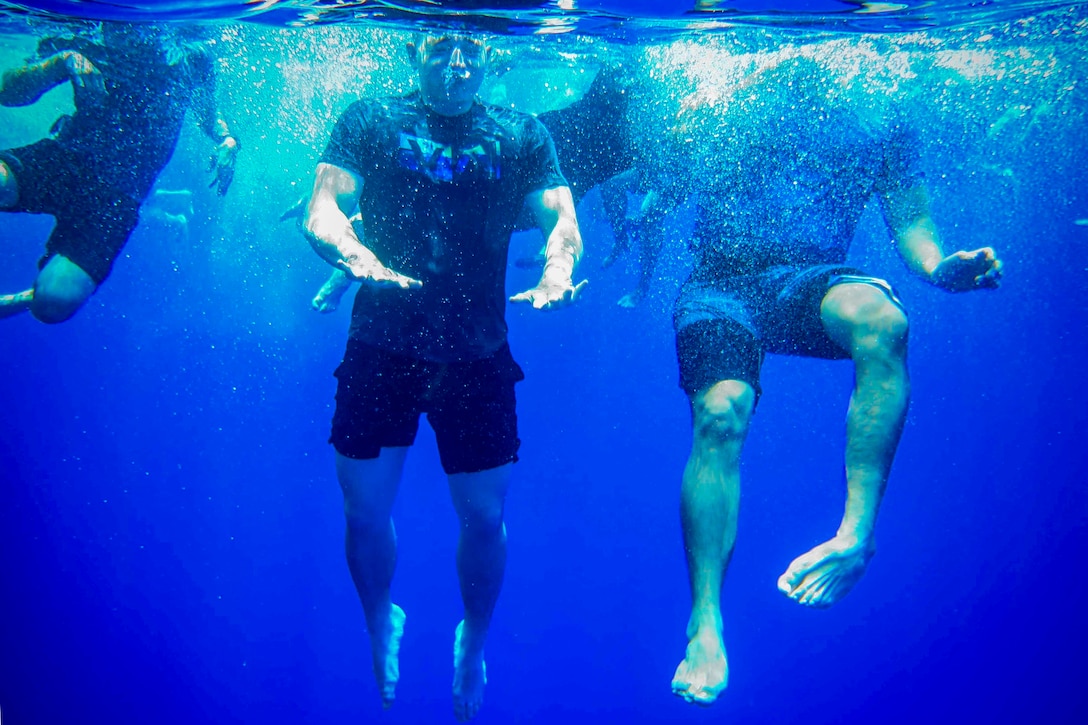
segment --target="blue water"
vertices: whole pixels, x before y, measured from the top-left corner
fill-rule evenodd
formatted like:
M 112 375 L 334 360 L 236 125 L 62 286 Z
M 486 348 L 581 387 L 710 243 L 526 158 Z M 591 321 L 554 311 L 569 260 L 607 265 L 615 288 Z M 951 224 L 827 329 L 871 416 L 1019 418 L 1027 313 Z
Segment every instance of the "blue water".
M 634 261 L 600 270 L 611 241 L 594 191 L 580 208 L 591 294 L 575 307 L 550 316 L 509 308 L 511 346 L 528 377 L 517 389 L 522 447 L 507 508 L 510 564 L 487 650 L 489 682 L 480 723 L 1078 723 L 1088 721 L 1084 559 L 1088 554 L 1088 456 L 1085 452 L 1088 283 L 1087 12 L 1082 4 L 987 19 L 988 5 L 968 28 L 959 3 L 944 20 L 929 5 L 874 38 L 763 12 L 755 27 L 678 37 L 671 6 L 620 39 L 579 35 L 498 39 L 534 73 L 561 88 L 576 83 L 571 65 L 624 58 L 648 68 L 650 108 L 669 109 L 682 77 L 710 83 L 720 67 L 695 61 L 792 43 L 829 42 L 845 63 L 862 46 L 907 54 L 919 71 L 917 112 L 935 215 L 948 249 L 995 245 L 1007 266 L 1006 284 L 994 294 L 947 295 L 910 277 L 893 253 L 874 208 L 864 218 L 850 261 L 892 281 L 910 310 L 913 402 L 878 527 L 879 553 L 858 588 L 829 612 L 803 610 L 777 593 L 774 581 L 792 558 L 831 535 L 841 513 L 842 426 L 852 377 L 849 364 L 770 356 L 763 372 L 763 399 L 746 446 L 739 540 L 723 596 L 731 686 L 711 710 L 696 709 L 671 696 L 668 683 L 683 654 L 689 602 L 678 518 L 679 480 L 690 442 L 687 403 L 677 384 L 669 305 L 690 261 L 680 244 L 663 259 L 651 300 L 633 312 L 614 303 L 636 283 Z M 219 26 L 222 107 L 244 144 L 235 185 L 224 200 L 205 188 L 206 139 L 189 127 L 159 186 L 194 189 L 196 211 L 187 244 L 147 222 L 137 230 L 107 283 L 75 319 L 49 328 L 26 316 L 0 322 L 0 707 L 4 723 L 449 723 L 452 632 L 461 615 L 453 562 L 456 525 L 430 431 L 424 426 L 409 459 L 396 514 L 401 551 L 394 598 L 408 612 L 397 704 L 383 714 L 371 673 L 362 614 L 343 559 L 341 499 L 327 437 L 349 312 L 318 316 L 308 302 L 328 271 L 293 228 L 276 218 L 304 189 L 333 120 L 351 99 L 404 87 L 397 32 L 372 21 L 292 30 L 279 22 Z M 48 218 L 0 215 L 0 292 L 25 288 L 51 223 Z M 0 149 L 32 140 L 67 102 L 62 88 L 31 109 L 0 109 Z M 11 11 L 0 40 L 4 69 L 25 57 L 42 22 Z M 536 272 L 511 268 L 511 292 L 531 286 Z M 538 239 L 519 234 L 513 251 L 531 253 Z M 671 223 L 681 237 L 690 222 L 684 209 Z M 872 77 L 873 89 L 890 93 L 887 76 Z M 542 108 L 559 103 L 537 85 Z M 71 12 L 72 3 L 31 3 Z

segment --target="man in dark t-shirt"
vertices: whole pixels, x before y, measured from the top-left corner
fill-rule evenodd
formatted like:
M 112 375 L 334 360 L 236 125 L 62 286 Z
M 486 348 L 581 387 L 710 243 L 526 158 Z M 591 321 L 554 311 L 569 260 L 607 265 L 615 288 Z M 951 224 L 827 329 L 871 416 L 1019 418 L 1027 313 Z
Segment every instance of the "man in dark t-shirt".
M 226 193 L 232 179 L 238 143 L 215 110 L 215 80 L 213 62 L 204 44 L 186 31 L 104 22 L 99 43 L 82 37 L 48 38 L 39 44 L 37 56 L 25 66 L 5 73 L 0 84 L 0 104 L 11 106 L 31 105 L 52 87 L 71 81 L 76 113 L 58 120 L 50 137 L 25 147 L 0 152 L 0 210 L 49 214 L 57 218 L 34 287 L 20 294 L 0 296 L 0 318 L 28 310 L 43 322 L 61 322 L 72 317 L 110 273 L 114 261 L 137 224 L 139 207 L 174 151 L 188 107 L 195 108 L 202 130 L 217 143 L 211 165 L 219 195 Z
M 537 287 L 510 298 L 543 310 L 573 302 L 586 282 L 574 286 L 571 276 L 582 249 L 572 196 L 558 166 L 552 140 L 540 122 L 528 115 L 480 103 L 475 97 L 487 66 L 488 49 L 480 40 L 456 35 L 420 37 L 407 46 L 420 88 L 409 96 L 356 102 L 339 118 L 319 165 L 302 229 L 318 255 L 363 285 L 356 295 L 345 357 L 336 372 L 338 384 L 331 437 L 347 516 L 347 558 L 368 624 L 375 673 L 385 707 L 392 704 L 399 675 L 398 651 L 405 615 L 389 597 L 396 552 L 391 512 L 408 447 L 413 443 L 422 411 L 428 414 L 461 525 L 458 565 L 465 615 L 455 634 L 453 698 L 455 714 L 461 721 L 474 717 L 482 702 L 485 679 L 483 647 L 505 568 L 504 500 L 518 446 L 514 386 L 523 376 L 507 345 L 505 274 L 510 237 L 523 204 L 530 205 L 547 240 L 545 268 Z M 359 218 L 353 224 L 349 217 L 358 206 Z
M 677 136 L 710 158 L 681 160 L 661 174 L 662 197 L 675 202 L 691 191 L 698 196 L 693 245 L 694 267 L 675 304 L 674 321 L 681 383 L 692 407 L 693 445 L 682 479 L 681 512 L 692 600 L 686 655 L 673 676 L 673 692 L 691 703 L 710 704 L 728 684 L 728 668 L 722 634 L 720 591 L 736 537 L 740 455 L 760 392 L 760 372 L 766 352 L 853 361 L 856 381 L 847 416 L 845 456 L 847 498 L 842 521 L 835 536 L 794 560 L 777 581 L 782 594 L 807 607 L 829 607 L 846 595 L 863 574 L 875 550 L 875 521 L 908 406 L 907 315 L 888 282 L 846 265 L 847 252 L 867 202 L 876 199 L 906 265 L 919 277 L 950 292 L 993 288 L 1000 282 L 1001 265 L 990 248 L 944 255 L 929 210 L 915 137 L 890 109 L 861 107 L 848 88 L 814 61 L 783 53 L 734 88 L 710 93 L 706 102 L 689 98 L 678 121 Z

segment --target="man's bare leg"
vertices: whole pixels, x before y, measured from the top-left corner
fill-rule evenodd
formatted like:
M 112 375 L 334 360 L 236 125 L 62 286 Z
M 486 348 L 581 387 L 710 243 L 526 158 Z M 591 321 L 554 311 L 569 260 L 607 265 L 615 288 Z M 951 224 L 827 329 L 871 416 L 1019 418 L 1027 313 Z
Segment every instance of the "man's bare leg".
M 465 615 L 455 632 L 453 698 L 455 717 L 462 722 L 472 719 L 480 711 L 486 679 L 484 647 L 494 609 L 502 586 L 506 560 L 506 532 L 503 520 L 504 505 L 512 467 L 511 463 L 496 468 L 474 473 L 456 474 L 448 476 L 451 495 L 460 523 L 460 535 L 457 554 L 457 564 Z
M 860 579 L 875 552 L 875 523 L 907 412 L 910 390 L 906 359 L 908 328 L 906 316 L 881 290 L 869 284 L 841 284 L 832 288 L 824 298 L 821 309 L 823 323 L 831 338 L 850 352 L 855 365 L 855 386 L 848 411 L 845 459 L 847 494 L 844 515 L 835 537 L 795 559 L 779 580 L 779 589 L 796 602 L 807 606 L 825 608 L 842 599 Z
M 75 314 L 97 289 L 97 283 L 80 267 L 63 255 L 54 255 L 39 273 L 33 288 L 9 295 L 0 295 L 0 319 L 13 316 L 28 310 L 40 321 L 48 323 L 64 322 Z M 6 163 L 0 160 L 0 210 L 15 207 L 19 197 L 16 177 Z
M 356 460 L 337 454 L 337 474 L 345 499 L 347 562 L 363 608 L 369 633 L 374 671 L 384 708 L 388 708 L 394 703 L 396 686 L 399 679 L 399 647 L 405 619 L 404 612 L 391 601 L 390 588 L 396 562 L 396 537 L 391 514 L 408 448 L 382 448 L 378 459 Z
M 740 489 L 739 461 L 755 401 L 754 391 L 747 383 L 731 380 L 717 383 L 692 399 L 693 447 L 683 474 L 681 494 L 681 515 L 692 600 L 692 610 L 687 627 L 688 643 L 685 658 L 677 668 L 672 683 L 673 692 L 687 701 L 705 705 L 713 703 L 728 684 L 728 666 L 722 634 L 721 589 L 735 543 Z
M 314 310 L 323 313 L 330 313 L 337 309 L 342 297 L 350 287 L 352 280 L 342 270 L 334 270 L 328 279 L 316 294 L 311 303 Z
M 14 316 L 29 310 L 33 297 L 33 289 L 29 289 L 18 293 L 4 295 L 0 295 L 0 319 L 3 319 Z

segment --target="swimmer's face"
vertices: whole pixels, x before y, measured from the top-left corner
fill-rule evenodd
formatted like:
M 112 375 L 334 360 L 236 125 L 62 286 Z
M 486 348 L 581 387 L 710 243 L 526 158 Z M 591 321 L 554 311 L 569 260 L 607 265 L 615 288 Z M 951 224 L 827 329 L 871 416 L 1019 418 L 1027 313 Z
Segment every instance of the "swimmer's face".
M 451 35 L 428 36 L 419 43 L 418 47 L 410 46 L 410 51 L 414 51 L 423 101 L 436 111 L 445 115 L 457 115 L 468 110 L 483 81 L 487 65 L 489 48 L 483 41 L 467 36 Z

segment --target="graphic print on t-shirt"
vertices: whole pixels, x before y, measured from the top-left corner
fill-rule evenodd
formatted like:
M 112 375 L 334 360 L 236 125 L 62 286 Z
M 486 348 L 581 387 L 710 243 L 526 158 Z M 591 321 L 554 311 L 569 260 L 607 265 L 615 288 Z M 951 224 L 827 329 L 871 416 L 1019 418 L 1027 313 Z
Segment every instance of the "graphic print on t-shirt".
M 401 166 L 407 170 L 422 173 L 435 182 L 453 182 L 466 177 L 490 181 L 501 178 L 501 169 L 499 141 L 495 139 L 484 139 L 468 140 L 464 147 L 443 144 L 430 139 L 401 131 L 399 135 L 399 158 Z

